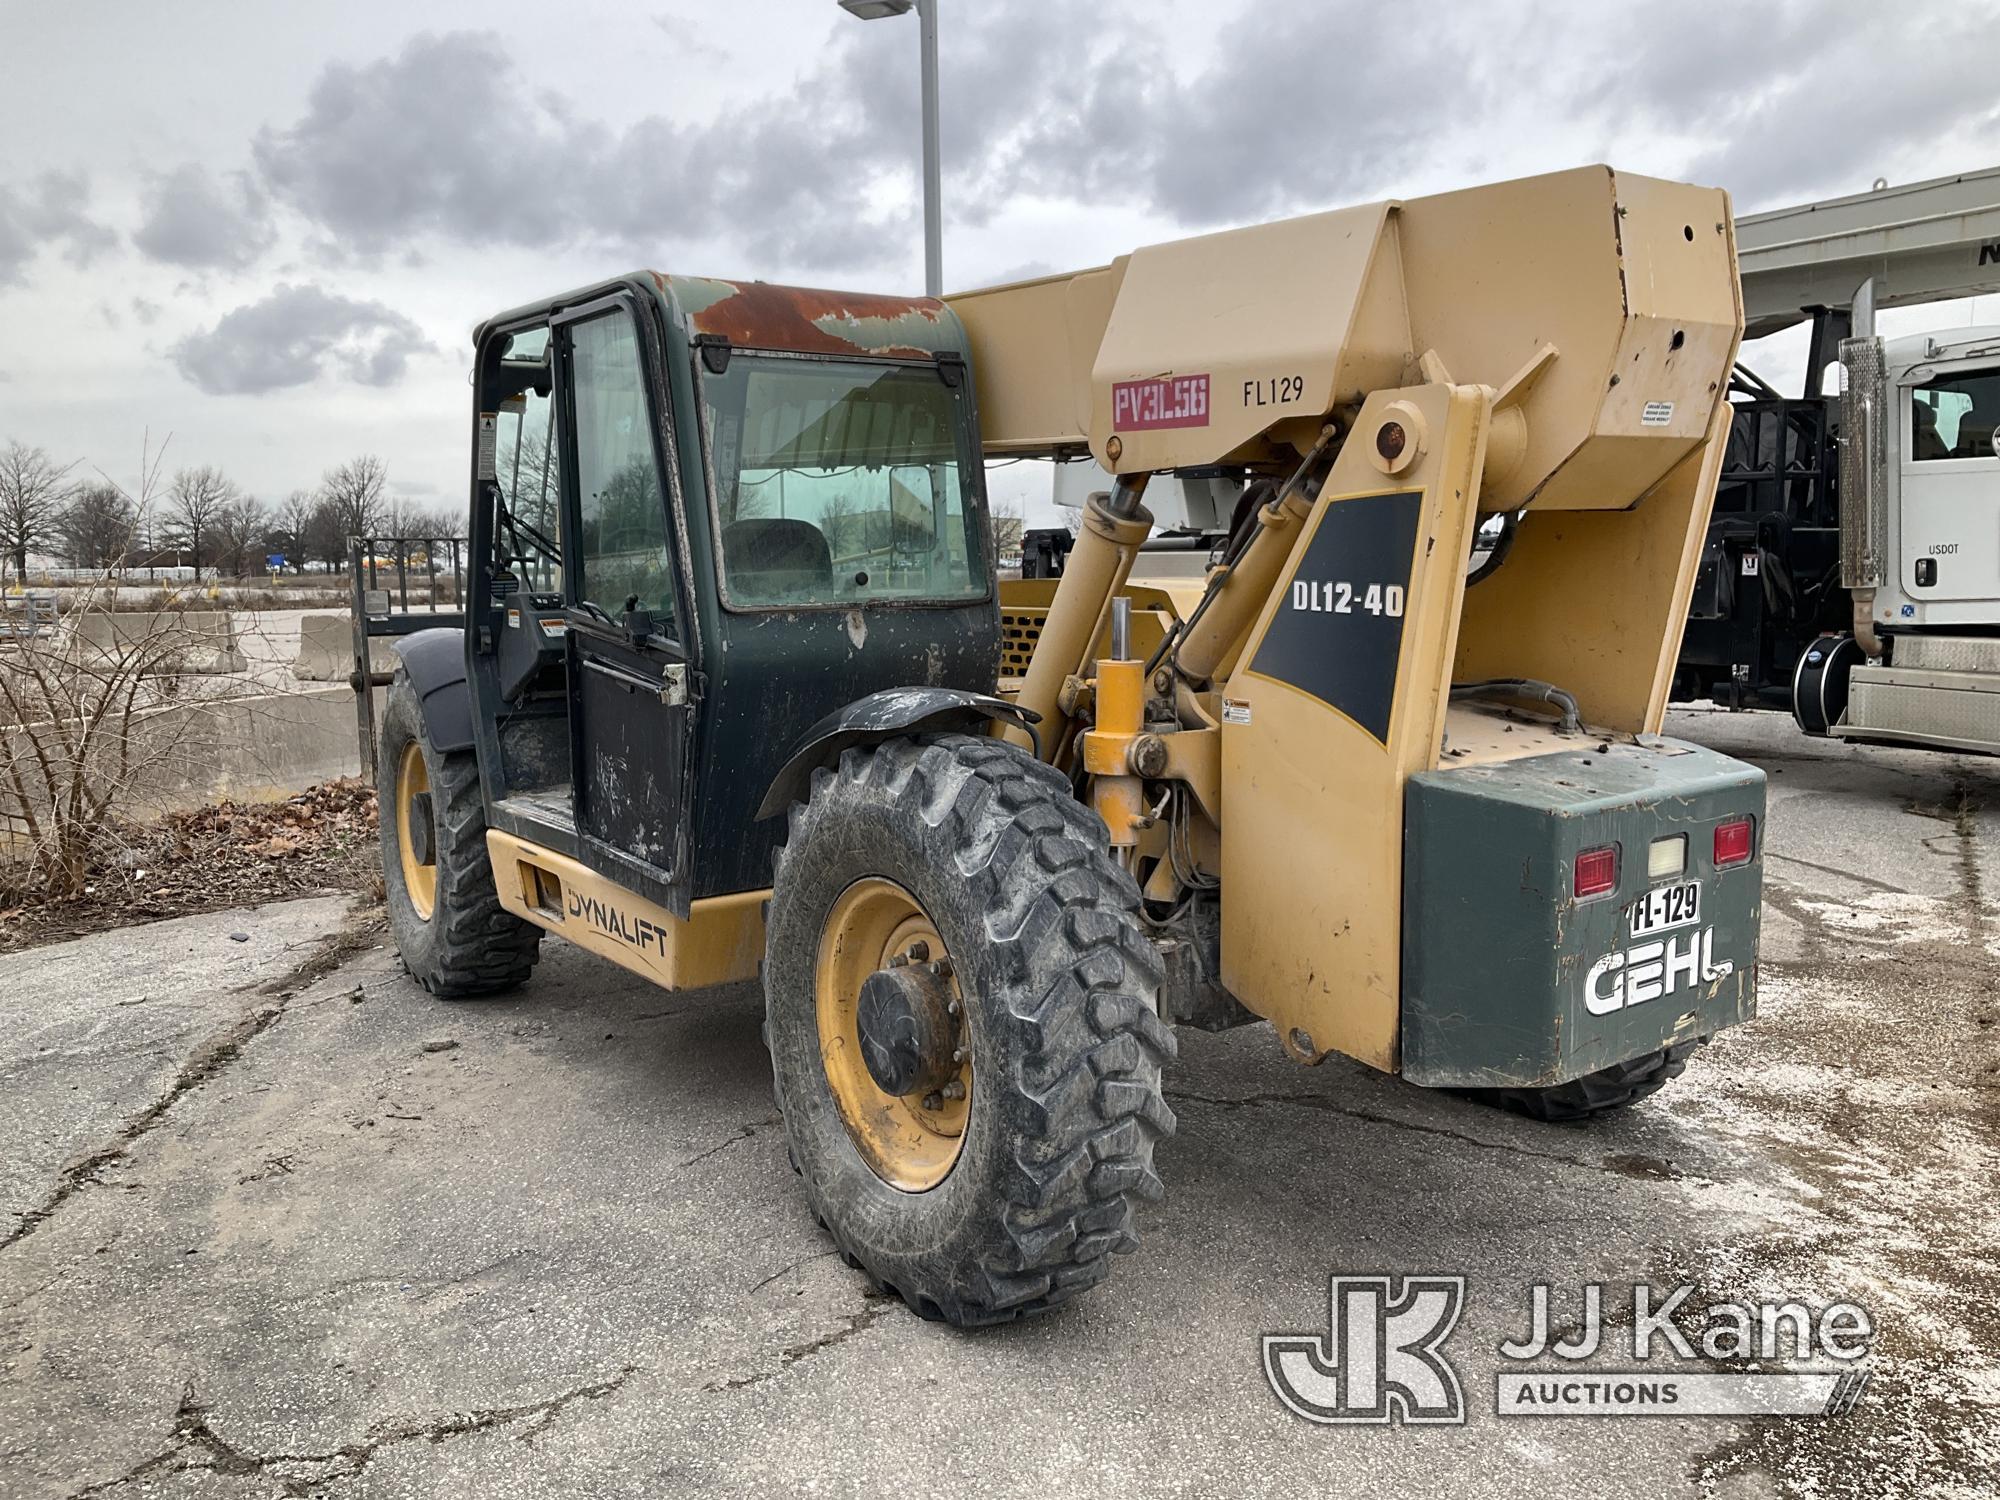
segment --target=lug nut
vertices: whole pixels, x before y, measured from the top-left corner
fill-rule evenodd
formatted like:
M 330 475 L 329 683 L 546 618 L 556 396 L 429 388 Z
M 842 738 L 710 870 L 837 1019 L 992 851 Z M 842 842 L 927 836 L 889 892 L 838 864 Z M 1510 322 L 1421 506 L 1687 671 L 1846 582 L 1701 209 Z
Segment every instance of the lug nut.
M 943 1102 L 940 1095 L 936 1090 L 926 1094 L 921 1101 L 921 1107 L 928 1111 L 934 1111 L 940 1109 Z
M 954 1079 L 944 1085 L 942 1092 L 944 1097 L 953 1100 L 963 1099 L 965 1095 L 965 1088 L 961 1081 Z
M 928 966 L 931 973 L 940 978 L 950 977 L 953 972 L 952 965 L 948 959 L 942 958 L 931 962 Z M 921 957 L 924 955 L 915 955 Z
M 915 962 L 921 962 L 929 959 L 929 946 L 926 940 L 918 939 L 909 944 L 908 955 L 909 960 Z

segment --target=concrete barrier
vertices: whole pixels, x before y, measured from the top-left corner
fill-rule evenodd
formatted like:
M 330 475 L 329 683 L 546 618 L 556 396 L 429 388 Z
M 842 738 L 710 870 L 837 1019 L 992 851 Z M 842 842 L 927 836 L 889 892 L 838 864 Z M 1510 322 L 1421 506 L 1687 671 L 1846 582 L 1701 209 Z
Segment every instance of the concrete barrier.
M 136 767 L 133 783 L 120 803 L 120 812 L 139 815 L 202 805 L 224 797 L 251 801 L 284 798 L 318 783 L 359 773 L 354 693 L 344 686 L 178 704 L 145 711 L 131 729 L 129 763 Z M 0 762 L 33 766 L 31 736 L 48 748 L 62 743 L 65 737 L 50 735 L 48 724 L 0 730 Z M 25 782 L 37 803 L 47 800 L 32 770 L 24 770 Z M 0 826 L 15 795 L 0 796 Z M 383 689 L 376 689 L 376 709 L 381 713 Z
M 121 658 L 138 648 L 150 655 L 144 666 L 148 675 L 241 673 L 247 669 L 246 659 L 236 641 L 231 614 L 225 610 L 114 611 L 86 609 L 69 617 L 73 638 L 83 658 Z
M 307 681 L 347 682 L 353 670 L 353 622 L 348 614 L 314 613 L 301 618 L 299 649 L 292 669 L 294 677 Z M 371 671 L 380 673 L 393 672 L 396 662 L 392 640 L 377 636 L 370 643 Z

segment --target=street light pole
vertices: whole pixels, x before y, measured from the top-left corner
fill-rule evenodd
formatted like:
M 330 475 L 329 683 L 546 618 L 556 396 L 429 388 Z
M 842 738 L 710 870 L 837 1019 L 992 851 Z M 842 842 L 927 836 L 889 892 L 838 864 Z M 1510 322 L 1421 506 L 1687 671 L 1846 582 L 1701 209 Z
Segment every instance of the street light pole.
M 939 135 L 938 58 L 936 0 L 917 0 L 921 50 L 926 296 L 942 297 L 941 154 Z
M 914 8 L 919 18 L 922 97 L 922 166 L 924 183 L 925 277 L 926 295 L 937 298 L 942 295 L 941 157 L 939 137 L 939 105 L 936 0 L 838 0 L 842 8 L 859 19 L 872 20 L 907 14 Z

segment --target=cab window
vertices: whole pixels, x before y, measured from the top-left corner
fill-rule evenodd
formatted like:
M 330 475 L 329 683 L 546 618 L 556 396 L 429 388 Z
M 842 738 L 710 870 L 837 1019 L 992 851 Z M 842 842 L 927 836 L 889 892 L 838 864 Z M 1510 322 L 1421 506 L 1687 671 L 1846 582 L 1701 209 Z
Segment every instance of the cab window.
M 621 308 L 567 326 L 577 505 L 573 571 L 577 597 L 616 619 L 632 601 L 652 614 L 656 628 L 670 635 L 674 612 L 672 556 L 645 385 L 645 366 L 631 313 Z
M 1913 389 L 1910 452 L 1913 461 L 1996 457 L 1995 433 L 2000 424 L 2000 369 L 1948 374 Z
M 562 582 L 557 538 L 560 532 L 557 415 L 550 358 L 550 330 L 544 325 L 509 333 L 498 354 L 499 373 L 513 393 L 498 402 L 494 467 L 502 509 L 497 539 L 501 561 L 537 591 L 560 592 Z

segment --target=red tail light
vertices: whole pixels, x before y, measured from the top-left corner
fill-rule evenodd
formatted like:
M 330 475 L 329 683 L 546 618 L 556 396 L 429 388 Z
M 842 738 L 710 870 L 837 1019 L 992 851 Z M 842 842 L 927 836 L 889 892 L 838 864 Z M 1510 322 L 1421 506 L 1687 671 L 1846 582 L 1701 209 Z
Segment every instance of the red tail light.
M 1582 898 L 1601 894 L 1614 889 L 1617 879 L 1617 846 L 1608 846 L 1580 853 L 1575 860 L 1573 886 L 1575 897 Z
M 1713 843 L 1714 865 L 1719 869 L 1747 863 L 1754 853 L 1754 820 L 1746 817 L 1719 824 L 1714 830 Z

